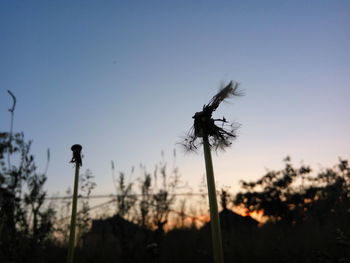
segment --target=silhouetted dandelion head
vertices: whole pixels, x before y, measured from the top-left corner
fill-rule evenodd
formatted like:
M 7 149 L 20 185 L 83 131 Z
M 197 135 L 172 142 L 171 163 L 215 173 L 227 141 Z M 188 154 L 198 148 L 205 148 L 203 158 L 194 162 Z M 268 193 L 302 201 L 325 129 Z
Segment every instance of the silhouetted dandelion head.
M 72 163 L 76 163 L 77 165 L 82 166 L 82 159 L 81 154 L 82 146 L 78 144 L 76 144 L 72 146 L 71 149 L 73 153 L 73 156 L 70 162 Z
M 223 88 L 212 98 L 208 104 L 204 105 L 202 111 L 196 112 L 192 118 L 194 119 L 194 123 L 192 127 L 187 135 L 184 139 L 182 143 L 186 150 L 191 151 L 195 151 L 198 147 L 203 141 L 203 137 L 204 139 L 208 138 L 210 146 L 215 149 L 222 149 L 222 150 L 231 145 L 232 141 L 236 136 L 235 132 L 238 126 L 237 124 L 230 124 L 224 117 L 221 119 L 214 119 L 211 114 L 216 110 L 222 101 L 231 97 L 242 95 L 237 91 L 238 84 L 231 81 L 228 85 Z M 218 122 L 222 125 L 217 125 Z

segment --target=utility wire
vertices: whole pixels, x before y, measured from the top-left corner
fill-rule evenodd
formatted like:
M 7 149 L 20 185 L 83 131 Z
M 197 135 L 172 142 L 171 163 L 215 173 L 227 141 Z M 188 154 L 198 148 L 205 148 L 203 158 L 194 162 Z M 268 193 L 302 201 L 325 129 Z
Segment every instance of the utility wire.
M 203 222 L 203 223 L 207 222 L 207 221 L 198 217 L 193 216 L 177 210 L 171 209 L 169 209 L 169 211 L 176 214 L 185 216 L 186 218 L 190 218 L 194 220 Z M 76 213 L 78 214 L 82 214 L 81 213 L 89 211 L 105 206 L 112 203 L 117 202 L 117 199 L 113 199 L 108 201 L 107 201 L 97 205 L 91 207 L 87 210 L 83 211 L 82 210 Z M 68 217 L 61 218 L 57 221 L 62 221 L 66 220 L 70 218 L 70 216 L 66 216 Z M 106 195 L 102 197 L 102 198 L 109 197 L 113 197 L 110 195 Z M 61 199 L 67 199 L 72 197 L 61 197 Z M 179 195 L 192 195 L 194 194 L 190 194 L 186 193 L 188 194 L 176 194 Z M 198 195 L 203 195 L 201 194 L 195 194 Z M 156 206 L 152 204 L 150 204 L 153 206 Z M 99 195 L 98 198 L 101 198 Z M 87 198 L 89 197 L 84 197 Z M 132 196 L 134 196 L 133 194 Z M 54 198 L 53 200 L 55 200 Z
M 96 199 L 111 198 L 115 198 L 120 197 L 125 195 L 118 195 L 110 194 L 108 195 L 97 195 L 85 196 L 79 195 L 78 198 L 81 199 Z M 205 196 L 208 194 L 206 193 L 179 193 L 177 194 L 173 194 L 171 195 L 178 196 Z M 54 197 L 47 197 L 44 199 L 49 200 L 61 200 L 70 199 L 73 197 L 71 196 L 56 196 L 58 197 L 52 196 Z M 131 195 L 126 195 L 126 197 L 139 197 L 143 195 L 141 194 L 129 194 Z M 150 196 L 154 196 L 157 194 L 150 194 Z

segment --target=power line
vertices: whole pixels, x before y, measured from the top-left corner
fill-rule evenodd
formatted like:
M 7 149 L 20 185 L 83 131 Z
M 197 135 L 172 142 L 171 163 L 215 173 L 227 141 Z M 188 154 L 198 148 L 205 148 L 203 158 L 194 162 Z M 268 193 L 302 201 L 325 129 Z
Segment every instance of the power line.
M 195 216 L 189 215 L 181 211 L 178 211 L 173 209 L 169 209 L 169 211 L 179 215 L 181 215 L 187 218 L 205 223 L 208 222 L 205 220 Z M 77 214 L 81 214 L 81 213 L 93 210 L 107 205 L 118 201 L 115 199 L 113 199 L 91 207 L 87 210 L 83 211 L 83 210 L 78 211 Z M 66 220 L 70 218 L 70 216 L 65 216 L 67 217 L 61 218 L 57 221 L 62 221 Z M 109 194 L 107 197 L 111 197 Z M 185 195 L 183 194 L 177 194 L 180 195 Z M 61 197 L 64 198 L 69 198 L 67 197 Z M 149 205 L 156 206 L 152 204 L 151 204 Z M 195 194 L 198 195 L 200 194 Z M 98 198 L 100 198 L 99 196 Z
M 122 195 L 117 195 L 113 194 L 105 195 L 107 194 L 103 195 L 97 195 L 85 196 L 79 195 L 78 198 L 81 199 L 95 199 L 112 198 L 116 198 L 125 196 L 126 197 L 139 197 L 143 196 L 142 194 L 138 194 Z M 207 195 L 206 191 L 205 193 L 183 193 L 171 194 L 174 196 L 205 196 Z M 61 200 L 70 199 L 73 197 L 71 196 L 54 196 L 52 197 L 46 197 L 45 200 Z M 147 196 L 156 196 L 156 194 L 150 194 Z

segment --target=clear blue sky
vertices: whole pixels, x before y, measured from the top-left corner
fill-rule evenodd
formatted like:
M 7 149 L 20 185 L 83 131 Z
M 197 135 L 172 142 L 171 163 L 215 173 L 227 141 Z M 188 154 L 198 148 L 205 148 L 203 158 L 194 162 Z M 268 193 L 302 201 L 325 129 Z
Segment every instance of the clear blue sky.
M 18 98 L 15 120 L 15 131 L 24 131 L 27 138 L 34 140 L 33 149 L 40 170 L 44 169 L 46 149 L 51 148 L 51 160 L 46 188 L 51 194 L 64 191 L 73 181 L 73 166 L 68 163 L 71 157 L 70 146 L 75 143 L 83 144 L 84 160 L 83 171 L 88 168 L 94 173 L 98 187 L 94 193 L 113 193 L 111 177 L 110 161 L 114 160 L 118 171 L 129 171 L 132 165 L 145 164 L 149 171 L 161 160 L 161 150 L 165 151 L 165 159 L 172 163 L 172 150 L 177 147 L 177 162 L 184 180 L 195 186 L 199 183 L 204 173 L 203 155 L 184 155 L 176 144 L 192 125 L 192 115 L 215 94 L 221 83 L 232 79 L 239 82 L 246 95 L 220 107 L 216 116 L 240 122 L 239 137 L 232 147 L 223 153 L 214 154 L 216 178 L 220 185 L 230 185 L 236 190 L 240 179 L 253 180 L 264 174 L 265 168 L 277 169 L 282 166 L 281 160 L 289 154 L 297 165 L 303 161 L 317 169 L 319 164 L 326 166 L 335 164 L 339 156 L 350 159 L 350 51 L 350 1 L 99 1 L 2 1 L 0 3 L 0 108 L 0 130 L 8 130 L 10 117 L 7 109 L 12 105 L 6 89 L 10 89 Z

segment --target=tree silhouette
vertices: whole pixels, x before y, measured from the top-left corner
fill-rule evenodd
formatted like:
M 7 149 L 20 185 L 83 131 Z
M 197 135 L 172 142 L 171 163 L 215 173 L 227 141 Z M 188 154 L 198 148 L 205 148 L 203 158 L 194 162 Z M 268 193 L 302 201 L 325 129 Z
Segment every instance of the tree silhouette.
M 250 212 L 257 211 L 262 211 L 270 220 L 275 222 L 298 223 L 313 219 L 317 219 L 320 223 L 324 222 L 325 218 L 338 213 L 348 213 L 349 206 L 350 186 L 350 172 L 348 162 L 344 160 L 340 160 L 340 164 L 336 167 L 332 169 L 329 168 L 321 172 L 315 177 L 311 177 L 311 168 L 304 165 L 298 168 L 293 167 L 289 158 L 285 158 L 285 168 L 279 171 L 271 171 L 255 182 L 248 182 L 242 181 L 241 185 L 244 191 L 237 194 L 234 200 L 235 205 L 240 205 Z
M 13 135 L 6 133 L 0 133 L 0 257 L 10 260 L 19 260 L 29 248 L 33 255 L 37 252 L 34 248 L 38 248 L 46 242 L 53 228 L 53 217 L 54 213 L 53 209 L 43 207 L 46 195 L 43 187 L 46 181 L 46 175 L 38 172 L 35 164 L 33 155 L 30 154 L 31 141 L 27 142 L 24 137 L 24 133 L 17 133 Z M 5 166 L 4 156 L 8 154 L 17 161 L 16 165 L 12 161 L 10 167 Z M 8 137 L 12 137 L 11 141 Z

